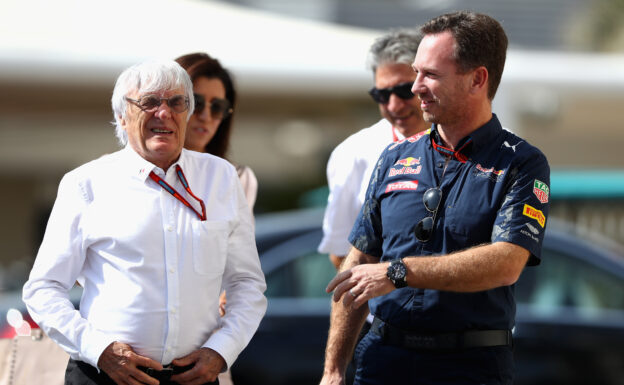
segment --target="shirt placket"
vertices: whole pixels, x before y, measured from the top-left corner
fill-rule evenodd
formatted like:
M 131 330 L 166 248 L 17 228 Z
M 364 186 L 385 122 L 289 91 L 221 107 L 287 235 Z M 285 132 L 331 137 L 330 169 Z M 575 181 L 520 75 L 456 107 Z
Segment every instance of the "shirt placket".
M 162 190 L 160 196 L 163 213 L 162 217 L 163 223 L 165 264 L 166 268 L 166 279 L 167 297 L 166 301 L 167 311 L 167 324 L 165 330 L 165 338 L 162 362 L 166 364 L 171 362 L 175 357 L 175 348 L 178 344 L 178 334 L 180 329 L 179 306 L 179 277 L 178 270 L 179 266 L 178 255 L 178 233 L 176 217 L 176 206 L 179 202 L 171 197 L 165 190 Z M 178 187 L 174 170 L 170 169 L 165 179 L 168 183 L 177 189 Z

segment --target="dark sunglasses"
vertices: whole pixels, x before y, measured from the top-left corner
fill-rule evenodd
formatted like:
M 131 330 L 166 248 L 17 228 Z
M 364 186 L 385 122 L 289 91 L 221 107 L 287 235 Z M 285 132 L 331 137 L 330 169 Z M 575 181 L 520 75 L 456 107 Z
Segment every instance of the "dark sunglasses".
M 189 99 L 183 95 L 175 95 L 169 98 L 163 98 L 156 95 L 145 95 L 136 100 L 128 97 L 124 97 L 126 101 L 133 103 L 143 111 L 148 112 L 152 112 L 159 108 L 164 100 L 170 109 L 177 113 L 181 113 L 185 111 L 189 108 Z
M 442 191 L 440 187 L 447 165 L 451 157 L 447 157 L 445 162 L 443 171 L 440 179 L 440 183 L 437 187 L 433 187 L 426 190 L 423 196 L 423 202 L 425 207 L 432 215 L 424 218 L 416 225 L 414 232 L 417 239 L 423 242 L 427 242 L 431 237 L 437 213 L 442 197 Z
M 386 104 L 389 102 L 391 94 L 393 93 L 403 100 L 407 100 L 412 99 L 414 95 L 411 90 L 413 83 L 411 82 L 406 82 L 392 87 L 379 89 L 375 87 L 369 90 L 369 94 L 370 94 L 374 101 L 380 104 Z
M 417 239 L 424 242 L 428 241 L 430 239 L 435 221 L 436 216 L 442 196 L 442 190 L 438 187 L 434 187 L 428 189 L 423 196 L 423 201 L 425 208 L 433 214 L 424 218 L 416 225 L 414 232 Z
M 229 101 L 225 99 L 215 98 L 210 101 L 210 110 L 211 118 L 216 120 L 217 119 L 223 120 L 232 114 L 233 110 Z M 194 93 L 195 105 L 194 113 L 202 113 L 206 106 L 206 99 L 201 95 Z

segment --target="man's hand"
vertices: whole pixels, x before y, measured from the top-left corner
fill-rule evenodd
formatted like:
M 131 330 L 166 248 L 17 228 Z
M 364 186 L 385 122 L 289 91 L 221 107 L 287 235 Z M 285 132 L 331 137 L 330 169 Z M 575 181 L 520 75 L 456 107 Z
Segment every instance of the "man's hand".
M 337 303 L 342 297 L 344 306 L 352 306 L 357 309 L 364 304 L 366 304 L 369 299 L 387 294 L 396 288 L 388 278 L 386 274 L 389 263 L 373 263 L 371 264 L 360 264 L 337 274 L 328 285 L 326 289 L 328 293 L 334 291 L 333 300 Z
M 219 374 L 225 367 L 226 363 L 222 356 L 214 350 L 207 348 L 202 348 L 192 352 L 186 356 L 173 360 L 172 364 L 176 366 L 185 366 L 194 365 L 189 370 L 171 377 L 171 380 L 183 385 L 199 385 L 208 382 L 214 382 Z
M 137 366 L 149 367 L 158 370 L 163 370 L 162 365 L 158 362 L 149 358 L 136 354 L 130 345 L 119 342 L 113 342 L 102 353 L 98 361 L 98 367 L 106 373 L 116 384 L 123 385 L 132 385 L 141 384 L 158 385 L 159 381 L 137 368 Z
M 324 373 L 324 374 L 319 385 L 345 385 L 345 379 L 342 375 L 338 374 L 332 374 Z

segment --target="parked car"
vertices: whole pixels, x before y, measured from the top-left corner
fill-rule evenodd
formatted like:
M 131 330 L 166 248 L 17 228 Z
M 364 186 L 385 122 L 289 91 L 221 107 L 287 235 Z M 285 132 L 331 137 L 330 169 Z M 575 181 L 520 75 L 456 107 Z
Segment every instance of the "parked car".
M 550 220 L 543 245 L 543 264 L 525 270 L 516 286 L 517 322 L 514 331 L 516 367 L 516 385 L 590 384 L 621 385 L 624 381 L 624 254 L 600 247 L 595 241 L 583 240 L 568 227 Z M 330 296 L 323 290 L 336 273 L 326 254 L 320 254 L 315 250 L 321 239 L 322 208 L 294 211 L 256 217 L 257 244 L 267 283 L 268 310 L 255 336 L 231 369 L 235 385 L 260 384 L 271 385 L 294 384 L 318 384 L 323 370 L 324 351 L 329 324 Z
M 624 252 L 610 250 L 594 239 L 587 240 L 568 227 L 550 220 L 543 245 L 543 261 L 540 266 L 525 269 L 516 287 L 517 313 L 514 335 L 517 376 L 515 383 L 519 385 L 579 385 L 583 384 L 624 385 L 624 256 Z M 321 225 L 323 208 L 256 216 L 256 239 L 262 265 L 267 281 L 268 310 L 255 336 L 231 369 L 235 385 L 318 384 L 322 373 L 325 346 L 329 324 L 330 296 L 324 289 L 336 272 L 327 255 L 315 251 L 322 235 Z M 0 293 L 0 337 L 13 338 L 15 330 L 6 320 L 7 311 L 12 308 L 19 310 L 33 329 L 37 327 L 27 314 L 20 297 L 21 293 Z M 71 302 L 78 303 L 79 290 L 73 290 Z

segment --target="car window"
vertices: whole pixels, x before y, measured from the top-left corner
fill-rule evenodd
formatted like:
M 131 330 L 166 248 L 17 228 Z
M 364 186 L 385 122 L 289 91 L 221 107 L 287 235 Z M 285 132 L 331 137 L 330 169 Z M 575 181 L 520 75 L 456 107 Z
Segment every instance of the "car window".
M 531 305 L 546 310 L 563 306 L 575 308 L 578 312 L 590 315 L 604 309 L 611 309 L 624 310 L 624 280 L 585 261 L 550 250 L 545 249 L 543 260 L 540 266 L 526 268 L 516 286 L 516 299 L 518 303 Z
M 266 293 L 267 297 L 299 297 L 312 298 L 329 297 L 325 290 L 328 283 L 336 274 L 336 270 L 329 260 L 327 254 L 322 254 L 314 252 L 309 252 L 301 254 L 274 270 L 266 274 L 267 289 Z

